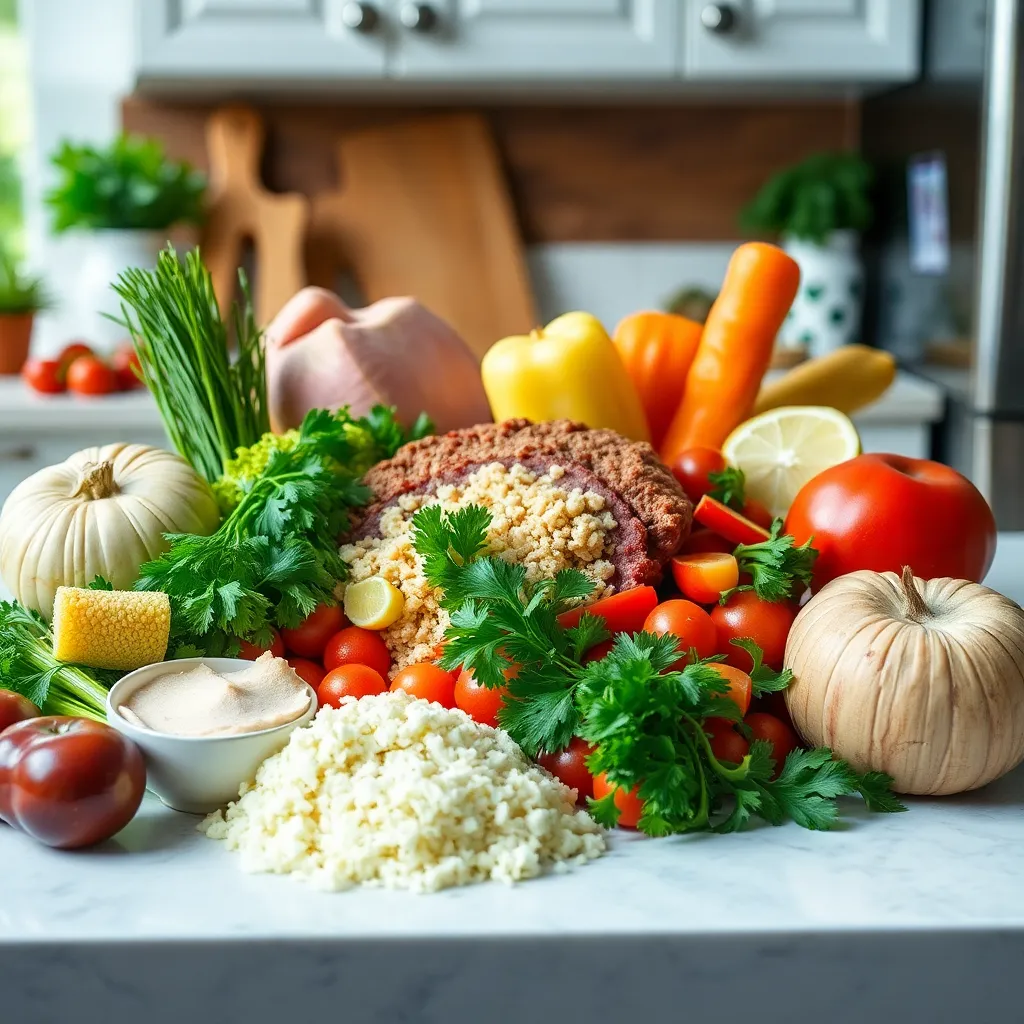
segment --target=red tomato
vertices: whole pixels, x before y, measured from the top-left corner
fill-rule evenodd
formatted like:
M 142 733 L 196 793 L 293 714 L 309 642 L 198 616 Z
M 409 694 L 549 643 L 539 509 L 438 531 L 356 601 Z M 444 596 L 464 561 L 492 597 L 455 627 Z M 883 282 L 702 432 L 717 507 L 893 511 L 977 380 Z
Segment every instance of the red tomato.
M 65 383 L 69 368 L 76 359 L 87 356 L 95 356 L 91 348 L 83 342 L 72 342 L 63 347 L 57 358 L 59 380 Z
M 0 733 L 13 724 L 41 716 L 41 710 L 32 702 L 25 697 L 7 689 L 0 689 Z
M 31 358 L 25 362 L 21 372 L 23 380 L 35 391 L 45 394 L 53 394 L 62 393 L 65 389 L 65 385 L 59 373 L 59 364 L 57 360 L 47 360 Z
M 432 663 L 418 663 L 406 667 L 399 671 L 391 682 L 391 691 L 402 690 L 414 697 L 420 698 L 437 703 L 446 708 L 455 707 L 455 683 L 450 672 L 444 670 Z
M 780 774 L 785 760 L 789 753 L 800 746 L 799 740 L 793 729 L 785 722 L 773 715 L 761 712 L 755 712 L 747 715 L 744 721 L 750 729 L 754 739 L 766 741 L 772 745 L 772 756 L 775 762 L 775 777 Z
M 736 764 L 740 763 L 749 751 L 749 742 L 734 728 L 734 723 L 727 719 L 719 718 L 708 718 L 702 724 L 703 731 L 709 736 L 710 746 L 713 754 L 720 761 L 726 761 Z
M 682 452 L 671 463 L 670 468 L 690 500 L 695 503 L 704 495 L 714 488 L 709 478 L 709 474 L 722 472 L 726 467 L 726 462 L 720 451 L 706 447 L 695 447 Z
M 609 654 L 613 648 L 615 643 L 614 639 L 608 639 L 597 644 L 586 652 L 581 660 L 584 665 L 594 661 L 600 660 Z
M 760 526 L 766 529 L 770 529 L 774 520 L 774 518 L 771 513 L 763 504 L 752 498 L 747 498 L 744 503 L 742 510 L 743 517 Z
M 714 624 L 707 612 L 691 601 L 675 599 L 661 603 L 651 612 L 644 623 L 643 630 L 658 635 L 671 634 L 679 638 L 681 650 L 685 656 L 691 648 L 696 649 L 698 657 L 703 658 L 714 655 L 716 647 L 716 636 Z
M 315 689 L 319 687 L 326 673 L 324 668 L 316 662 L 302 657 L 288 657 L 287 662 L 300 678 Z
M 888 454 L 868 454 L 841 463 L 811 479 L 797 494 L 786 518 L 785 530 L 800 544 L 813 536 L 813 545 L 819 552 L 812 586 L 817 590 L 834 578 L 861 569 L 899 573 L 906 564 L 921 578 L 949 577 L 981 582 L 990 567 L 995 553 L 996 527 L 993 513 L 976 487 L 956 470 L 936 462 Z
M 133 818 L 140 805 L 146 787 L 146 770 L 142 754 L 132 742 L 105 723 L 71 717 L 38 717 L 8 727 L 0 737 L 0 818 L 46 845 L 63 849 L 79 848 L 101 842 L 121 830 Z
M 710 529 L 737 545 L 757 543 L 769 539 L 768 531 L 716 499 L 704 494 L 694 510 L 694 519 L 703 526 Z
M 116 375 L 119 389 L 125 391 L 137 389 L 144 386 L 141 376 L 141 365 L 134 347 L 130 344 L 119 347 L 112 356 L 110 362 Z
M 338 605 L 320 604 L 298 627 L 281 629 L 281 636 L 287 650 L 305 658 L 320 658 L 324 653 L 328 640 L 342 629 L 348 623 Z
M 586 760 L 594 750 L 590 744 L 578 737 L 574 737 L 566 748 L 558 752 L 541 754 L 537 759 L 538 763 L 567 786 L 577 791 L 577 801 L 582 801 L 594 794 L 594 780 L 586 764 Z
M 623 632 L 634 633 L 642 630 L 647 617 L 658 603 L 658 595 L 652 586 L 644 586 L 626 590 L 602 599 L 586 607 L 575 608 L 558 615 L 558 623 L 567 629 L 577 625 L 585 612 L 602 618 L 610 632 L 615 633 Z
M 736 544 L 727 540 L 723 537 L 706 528 L 698 527 L 689 536 L 680 549 L 680 555 L 685 555 L 709 552 L 720 552 L 730 554 L 735 550 Z
M 763 652 L 764 663 L 777 671 L 782 670 L 787 638 L 796 615 L 796 608 L 787 601 L 772 602 L 764 601 L 752 591 L 742 591 L 731 595 L 723 605 L 718 605 L 711 610 L 711 617 L 717 630 L 718 652 L 727 656 L 727 663 L 748 672 L 754 666 L 748 652 L 730 642 L 737 638 L 749 638 L 756 642 Z
M 91 396 L 108 394 L 117 390 L 118 385 L 116 372 L 109 366 L 94 356 L 81 355 L 70 364 L 67 373 L 67 387 L 72 393 Z
M 326 673 L 317 690 L 319 704 L 337 708 L 345 696 L 359 698 L 384 693 L 388 688 L 385 678 L 378 672 L 366 665 L 351 663 L 341 665 Z
M 672 561 L 672 573 L 676 584 L 685 597 L 697 603 L 710 604 L 717 602 L 723 592 L 736 587 L 739 581 L 739 570 L 736 558 L 731 554 L 719 552 L 707 552 L 674 557 Z
M 370 667 L 382 676 L 386 676 L 390 668 L 391 662 L 390 652 L 383 640 L 377 632 L 354 626 L 347 626 L 332 636 L 327 642 L 324 652 L 324 665 L 328 672 L 344 664 L 362 664 Z
M 247 660 L 255 660 L 268 650 L 276 657 L 284 657 L 285 651 L 283 642 L 278 632 L 271 626 L 272 638 L 270 647 L 262 647 L 244 640 L 240 640 L 240 649 L 238 657 Z
M 745 672 L 725 663 L 713 663 L 708 666 L 718 673 L 728 685 L 729 689 L 723 696 L 733 701 L 740 710 L 741 715 L 746 714 L 750 704 L 752 693 L 752 681 L 750 676 Z
M 455 705 L 481 724 L 498 727 L 497 715 L 507 691 L 504 687 L 490 689 L 477 682 L 471 670 L 464 669 L 460 673 L 454 689 L 454 697 Z M 513 671 L 506 672 L 506 678 L 513 678 Z
M 593 781 L 594 797 L 599 800 L 614 791 L 614 803 L 619 811 L 618 827 L 636 828 L 643 811 L 643 803 L 638 794 L 639 787 L 635 787 L 631 790 L 625 790 L 609 783 L 605 774 L 601 773 L 594 777 Z

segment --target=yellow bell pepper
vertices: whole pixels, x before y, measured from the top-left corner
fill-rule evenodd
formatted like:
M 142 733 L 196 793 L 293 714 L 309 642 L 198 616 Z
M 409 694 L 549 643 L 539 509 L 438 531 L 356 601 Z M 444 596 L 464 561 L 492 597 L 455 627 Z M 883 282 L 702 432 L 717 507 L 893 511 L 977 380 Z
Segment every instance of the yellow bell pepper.
M 571 312 L 554 319 L 544 329 L 536 328 L 527 336 L 512 336 L 497 342 L 484 356 L 481 368 L 484 387 L 496 421 L 522 417 L 535 422 L 566 418 L 585 423 L 589 427 L 610 428 L 633 440 L 648 441 L 649 435 L 640 398 L 614 344 L 597 318 L 585 312 Z

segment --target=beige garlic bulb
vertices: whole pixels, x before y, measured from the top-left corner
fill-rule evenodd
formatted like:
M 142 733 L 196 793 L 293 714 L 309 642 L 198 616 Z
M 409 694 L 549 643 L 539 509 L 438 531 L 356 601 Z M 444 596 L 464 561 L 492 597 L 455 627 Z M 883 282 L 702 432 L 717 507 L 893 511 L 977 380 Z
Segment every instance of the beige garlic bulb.
M 1004 775 L 1024 759 L 1024 612 L 1015 602 L 974 582 L 945 578 L 919 580 L 906 567 L 902 574 L 860 571 L 838 578 L 823 588 L 798 614 L 787 643 L 785 663 L 796 675 L 785 697 L 794 725 L 808 744 L 827 746 L 859 770 L 882 770 L 893 777 L 895 791 L 911 794 L 944 795 L 975 789 Z

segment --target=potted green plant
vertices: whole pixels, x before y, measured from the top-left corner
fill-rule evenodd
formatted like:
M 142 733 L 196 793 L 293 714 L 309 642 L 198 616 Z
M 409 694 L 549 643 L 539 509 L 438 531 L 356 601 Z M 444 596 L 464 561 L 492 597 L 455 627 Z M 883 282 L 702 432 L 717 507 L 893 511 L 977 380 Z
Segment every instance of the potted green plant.
M 778 340 L 782 346 L 806 348 L 811 355 L 820 355 L 859 339 L 863 284 L 863 270 L 858 251 L 859 235 L 872 221 L 870 190 L 873 178 L 872 167 L 856 153 L 822 153 L 813 155 L 769 179 L 740 216 L 745 229 L 779 235 L 785 249 L 801 267 L 801 286 Z
M 28 356 L 34 317 L 37 312 L 48 307 L 50 302 L 41 279 L 24 273 L 13 256 L 0 248 L 0 375 L 11 375 L 19 373 Z
M 45 200 L 53 212 L 53 228 L 56 233 L 69 233 L 71 243 L 81 248 L 74 261 L 82 269 L 69 289 L 68 299 L 79 333 L 93 345 L 107 348 L 122 340 L 123 330 L 107 317 L 120 313 L 109 284 L 129 267 L 153 267 L 172 227 L 201 221 L 206 178 L 186 163 L 170 160 L 158 140 L 121 135 L 105 148 L 64 142 L 50 159 L 59 176 Z

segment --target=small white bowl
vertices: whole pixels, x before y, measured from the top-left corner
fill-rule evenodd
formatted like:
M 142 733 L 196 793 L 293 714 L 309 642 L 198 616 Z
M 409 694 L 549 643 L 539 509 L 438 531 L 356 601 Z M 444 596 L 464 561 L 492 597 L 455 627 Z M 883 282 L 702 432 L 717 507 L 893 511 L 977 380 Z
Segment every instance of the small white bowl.
M 256 732 L 218 737 L 183 737 L 138 727 L 123 717 L 118 710 L 138 687 L 165 673 L 188 670 L 203 664 L 218 672 L 238 671 L 250 666 L 253 662 L 235 658 L 192 658 L 150 665 L 127 674 L 112 687 L 107 698 L 107 720 L 110 725 L 137 745 L 145 757 L 147 769 L 147 786 L 170 808 L 188 813 L 207 814 L 237 798 L 241 784 L 252 779 L 263 761 L 283 748 L 293 730 L 309 722 L 317 712 L 317 696 L 312 687 L 307 686 L 310 696 L 310 706 L 304 714 L 294 721 Z

